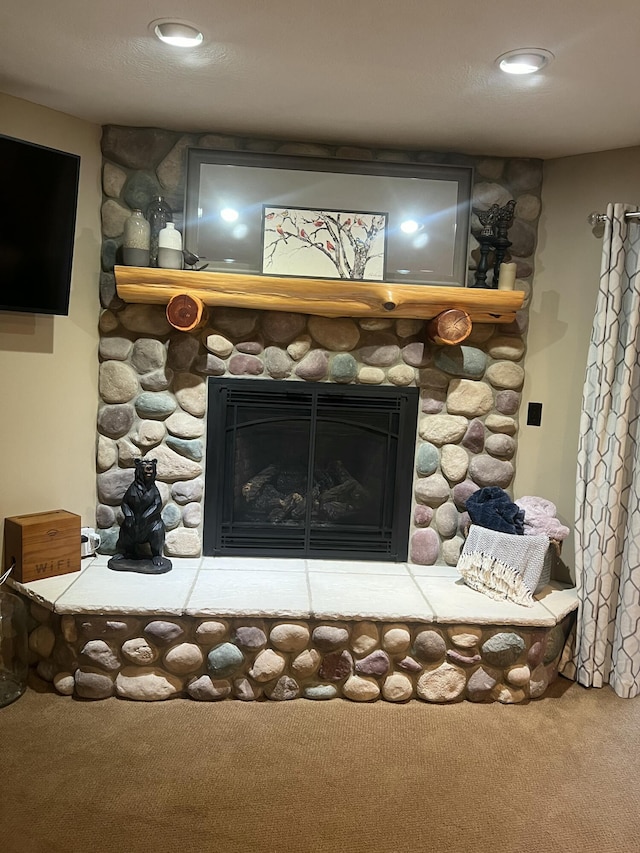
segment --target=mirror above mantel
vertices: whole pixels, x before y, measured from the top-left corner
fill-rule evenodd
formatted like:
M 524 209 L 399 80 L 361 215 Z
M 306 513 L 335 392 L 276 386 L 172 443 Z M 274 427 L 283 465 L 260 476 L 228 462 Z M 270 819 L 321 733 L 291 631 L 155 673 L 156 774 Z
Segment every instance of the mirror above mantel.
M 237 274 L 317 279 L 370 280 L 408 285 L 464 287 L 467 281 L 471 186 L 474 171 L 468 166 L 411 164 L 371 160 L 347 160 L 192 148 L 188 150 L 184 232 L 185 248 L 207 262 L 209 271 Z

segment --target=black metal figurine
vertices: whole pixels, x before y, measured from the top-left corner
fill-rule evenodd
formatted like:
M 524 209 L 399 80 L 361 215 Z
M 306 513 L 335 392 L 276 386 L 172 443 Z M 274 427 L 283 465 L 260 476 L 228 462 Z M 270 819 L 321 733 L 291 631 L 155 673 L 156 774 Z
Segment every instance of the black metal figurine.
M 136 459 L 134 480 L 126 491 L 121 504 L 121 508 L 124 516 L 116 546 L 117 553 L 109 560 L 108 565 L 112 570 L 137 572 L 147 574 L 159 574 L 171 571 L 172 563 L 163 556 L 165 529 L 161 515 L 162 505 L 161 497 L 155 482 L 157 460 Z
M 477 265 L 473 287 L 480 288 L 487 288 L 487 272 L 489 264 L 488 256 L 493 247 L 494 241 L 494 227 L 499 211 L 499 204 L 493 204 L 488 210 L 483 212 L 479 211 L 477 215 L 483 227 L 478 239 L 480 246 L 480 258 Z

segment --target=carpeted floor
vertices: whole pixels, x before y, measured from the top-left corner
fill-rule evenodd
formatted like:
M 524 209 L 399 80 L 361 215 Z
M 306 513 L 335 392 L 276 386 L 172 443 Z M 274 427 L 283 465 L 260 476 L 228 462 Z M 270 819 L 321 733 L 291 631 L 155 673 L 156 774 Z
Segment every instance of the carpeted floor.
M 87 851 L 91 853 L 191 853 L 372 853 L 604 853 L 637 853 L 640 849 L 640 786 L 636 783 L 640 750 L 640 701 L 619 699 L 610 689 L 586 690 L 560 678 L 543 699 L 520 706 L 460 704 L 440 706 L 414 701 L 400 706 L 381 701 L 367 706 L 342 700 L 244 703 L 232 700 L 213 704 L 181 700 L 145 704 L 113 699 L 88 703 L 31 689 L 18 701 L 0 711 L 0 852 L 9 853 Z

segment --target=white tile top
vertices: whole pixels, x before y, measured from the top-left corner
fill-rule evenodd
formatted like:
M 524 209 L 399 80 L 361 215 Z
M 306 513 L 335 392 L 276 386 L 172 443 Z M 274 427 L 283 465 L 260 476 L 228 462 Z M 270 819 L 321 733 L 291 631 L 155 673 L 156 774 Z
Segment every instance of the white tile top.
M 554 626 L 557 620 L 551 612 L 538 601 L 531 608 L 504 600 L 496 600 L 467 586 L 461 577 L 435 577 L 429 578 L 421 576 L 416 578 L 416 582 L 434 610 L 433 622 L 450 623 L 496 624 L 530 626 L 534 625 L 547 626 Z
M 54 607 L 56 613 L 88 613 L 147 614 L 151 612 L 159 614 L 178 616 L 183 613 L 199 570 L 195 566 L 182 565 L 165 574 L 151 576 L 137 573 L 114 571 L 108 568 L 105 561 L 97 560 L 81 572 L 80 575 L 56 601 Z
M 310 603 L 306 572 L 295 569 L 291 571 L 266 568 L 262 571 L 245 570 L 240 562 L 239 568 L 201 569 L 185 609 L 188 616 L 282 616 L 292 618 L 307 619 L 311 617 Z
M 419 566 L 402 563 L 230 557 L 209 557 L 189 559 L 172 559 L 173 569 L 162 576 L 113 571 L 107 567 L 108 556 L 83 561 L 82 571 L 23 584 L 10 579 L 11 586 L 42 605 L 60 614 L 113 613 L 137 615 L 252 616 L 269 618 L 406 620 L 426 622 L 552 626 L 577 607 L 576 589 L 553 583 L 539 593 L 532 608 L 505 601 L 497 601 L 466 586 L 454 566 Z
M 351 574 L 340 572 L 332 573 L 310 569 L 308 573 L 313 617 L 324 619 L 377 619 L 434 621 L 432 608 L 406 570 L 404 575 L 374 573 L 367 575 L 363 573 Z

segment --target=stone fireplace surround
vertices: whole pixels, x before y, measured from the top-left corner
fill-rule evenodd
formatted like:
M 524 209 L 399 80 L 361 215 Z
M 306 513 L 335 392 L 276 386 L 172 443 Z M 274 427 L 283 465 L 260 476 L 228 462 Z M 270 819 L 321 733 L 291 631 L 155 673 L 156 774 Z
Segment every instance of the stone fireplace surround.
M 541 162 L 303 145 L 107 126 L 103 134 L 103 233 L 97 457 L 99 503 L 95 514 L 104 553 L 75 575 L 13 585 L 30 600 L 32 627 L 30 638 L 31 663 L 60 693 L 95 699 L 112 695 L 147 701 L 185 695 L 198 700 L 323 698 L 342 696 L 356 701 L 420 699 L 436 703 L 460 700 L 518 702 L 541 696 L 555 676 L 576 603 L 575 592 L 553 583 L 539 594 L 534 608 L 494 601 L 466 587 L 455 569 L 467 521 L 464 505 L 469 493 L 486 484 L 509 488 L 513 479 L 527 317 L 526 305 L 512 325 L 479 324 L 462 347 L 439 347 L 426 343 L 424 321 L 408 319 L 329 319 L 292 313 L 216 307 L 206 328 L 188 335 L 171 329 L 161 306 L 123 303 L 115 292 L 114 273 L 124 222 L 134 207 L 145 209 L 154 194 L 167 196 L 180 228 L 184 182 L 183 159 L 187 146 L 272 151 L 305 155 L 474 164 L 474 209 L 516 198 L 516 215 L 510 234 L 520 289 L 529 294 L 540 204 Z M 415 460 L 409 563 L 202 558 L 203 461 L 205 457 L 206 377 L 221 376 L 420 388 L 420 408 Z M 142 455 L 157 458 L 168 554 L 175 564 L 171 574 L 152 578 L 111 572 L 105 565 L 119 532 L 119 502 L 132 477 L 133 459 Z M 472 276 L 478 247 L 472 237 L 468 265 Z
M 513 480 L 528 304 L 511 324 L 476 324 L 470 337 L 462 347 L 439 347 L 425 343 L 425 322 L 417 319 L 365 318 L 332 319 L 293 313 L 232 308 L 212 308 L 207 327 L 189 335 L 170 328 L 161 305 L 126 304 L 116 296 L 114 274 L 124 223 L 134 207 L 145 209 L 153 195 L 164 194 L 174 210 L 177 227 L 181 227 L 185 179 L 184 164 L 187 147 L 258 151 L 325 157 L 455 163 L 475 166 L 473 205 L 475 211 L 516 198 L 515 218 L 509 234 L 518 272 L 518 287 L 528 295 L 532 277 L 542 176 L 541 161 L 446 155 L 429 152 L 385 151 L 243 139 L 211 134 L 191 135 L 151 129 L 106 127 L 103 133 L 103 236 L 100 332 L 100 405 L 98 415 L 98 504 L 96 517 L 103 541 L 102 552 L 112 553 L 118 533 L 119 501 L 130 480 L 134 457 L 147 454 L 157 458 L 169 557 L 200 556 L 202 546 L 203 464 L 205 445 L 206 377 L 221 376 L 364 385 L 416 386 L 420 389 L 421 409 L 417 441 L 409 560 L 419 564 L 456 564 L 467 520 L 464 511 L 465 497 L 484 484 L 508 488 Z M 469 259 L 470 279 L 477 259 L 477 243 L 472 235 Z M 474 215 L 471 230 L 476 233 L 480 223 Z

